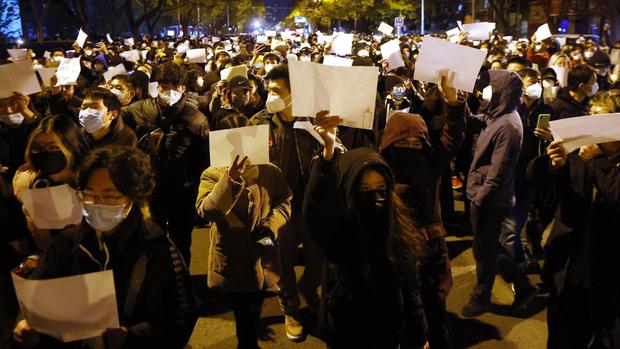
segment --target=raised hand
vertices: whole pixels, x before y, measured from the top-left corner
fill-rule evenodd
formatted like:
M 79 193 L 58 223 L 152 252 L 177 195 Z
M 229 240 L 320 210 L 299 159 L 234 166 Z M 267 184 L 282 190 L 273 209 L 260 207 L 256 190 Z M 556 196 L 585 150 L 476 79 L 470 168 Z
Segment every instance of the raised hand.
M 329 111 L 322 111 L 316 114 L 314 124 L 314 128 L 324 141 L 325 143 L 323 154 L 326 160 L 330 160 L 333 158 L 336 140 L 337 128 L 342 122 L 342 118 L 338 116 L 329 116 Z
M 246 161 L 249 159 L 246 155 L 240 162 L 239 159 L 239 155 L 237 155 L 234 160 L 228 171 L 229 175 L 232 180 L 237 182 L 241 181 L 241 177 L 245 169 Z

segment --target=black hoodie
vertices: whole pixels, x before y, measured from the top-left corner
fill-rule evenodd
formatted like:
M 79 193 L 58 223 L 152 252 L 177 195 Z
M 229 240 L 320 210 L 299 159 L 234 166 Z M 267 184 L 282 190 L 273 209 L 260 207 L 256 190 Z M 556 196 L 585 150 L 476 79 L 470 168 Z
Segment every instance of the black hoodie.
M 393 267 L 386 260 L 370 256 L 372 249 L 365 248 L 361 235 L 363 229 L 355 201 L 360 174 L 369 167 L 382 173 L 387 180 L 388 194 L 388 209 L 393 183 L 393 178 L 385 160 L 370 148 L 358 148 L 342 155 L 338 154 L 330 162 L 320 157 L 312 163 L 309 182 L 306 190 L 303 213 L 310 231 L 326 255 L 326 261 L 323 278 L 319 316 L 319 331 L 331 348 L 388 348 L 422 346 L 425 341 L 426 323 L 419 293 L 419 282 L 415 265 Z
M 512 207 L 515 202 L 514 175 L 520 153 L 523 136 L 523 126 L 516 108 L 520 105 L 523 92 L 523 82 L 517 73 L 501 70 L 489 70 L 490 83 L 493 91 L 492 98 L 483 115 L 475 116 L 486 124 L 477 141 L 474 157 L 470 168 L 467 185 L 467 196 L 476 206 Z

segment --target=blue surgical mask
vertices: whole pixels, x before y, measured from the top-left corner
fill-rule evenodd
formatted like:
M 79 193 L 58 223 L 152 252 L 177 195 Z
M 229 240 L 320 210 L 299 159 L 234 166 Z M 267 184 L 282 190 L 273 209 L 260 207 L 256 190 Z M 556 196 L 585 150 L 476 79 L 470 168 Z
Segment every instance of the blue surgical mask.
M 79 121 L 86 131 L 91 134 L 96 132 L 102 129 L 105 125 L 103 119 L 106 112 L 92 108 L 88 108 L 80 111 L 79 114 Z
M 92 204 L 83 204 L 83 208 L 82 213 L 88 224 L 97 231 L 103 232 L 107 232 L 112 230 L 125 220 L 127 216 L 125 212 L 126 205 L 114 205 Z

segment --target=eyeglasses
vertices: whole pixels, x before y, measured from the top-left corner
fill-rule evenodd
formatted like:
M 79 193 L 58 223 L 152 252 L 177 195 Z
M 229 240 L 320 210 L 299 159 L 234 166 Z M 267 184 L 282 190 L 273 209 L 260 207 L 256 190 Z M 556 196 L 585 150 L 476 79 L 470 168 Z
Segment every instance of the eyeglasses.
M 77 194 L 79 198 L 83 203 L 88 204 L 118 205 L 125 204 L 125 200 L 122 200 L 126 197 L 122 195 L 97 195 L 89 191 L 78 191 Z

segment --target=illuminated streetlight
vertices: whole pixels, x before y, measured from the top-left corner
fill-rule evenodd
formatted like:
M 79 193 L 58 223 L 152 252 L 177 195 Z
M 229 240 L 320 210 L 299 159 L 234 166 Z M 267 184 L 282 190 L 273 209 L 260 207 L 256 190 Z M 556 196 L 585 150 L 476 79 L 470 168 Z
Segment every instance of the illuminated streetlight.
M 261 25 L 260 21 L 259 20 L 255 20 L 253 23 L 253 27 L 257 29 L 260 29 Z

